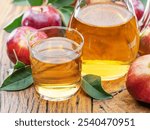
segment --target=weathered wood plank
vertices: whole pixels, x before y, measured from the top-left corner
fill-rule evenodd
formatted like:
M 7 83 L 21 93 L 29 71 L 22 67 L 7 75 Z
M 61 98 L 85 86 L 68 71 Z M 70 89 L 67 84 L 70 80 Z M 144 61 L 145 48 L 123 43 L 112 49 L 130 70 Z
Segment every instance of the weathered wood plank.
M 146 106 L 143 105 L 134 100 L 129 94 L 126 89 L 125 84 L 125 77 L 124 77 L 117 80 L 106 82 L 103 83 L 103 85 L 106 91 L 112 93 L 113 97 L 113 99 L 111 99 L 103 101 L 99 101 L 93 100 L 93 112 L 96 113 L 112 113 L 116 112 L 120 113 L 122 112 L 126 113 L 143 112 L 150 112 L 150 107 L 146 105 Z
M 99 113 L 117 113 L 115 112 L 122 113 L 147 113 L 145 112 L 150 113 L 150 106 L 145 106 L 137 102 L 131 97 L 127 91 L 128 90 L 125 90 L 120 93 L 119 93 L 115 96 L 114 96 L 113 100 L 109 99 L 111 100 L 99 101 L 94 101 L 93 112 L 97 113 L 101 112 Z
M 36 93 L 35 92 L 33 87 L 23 91 L 17 92 L 2 92 L 1 95 L 1 112 L 7 112 L 24 113 L 28 112 L 35 113 L 39 113 L 52 112 L 63 113 L 82 112 L 91 112 L 91 99 L 88 97 L 81 91 L 75 96 L 70 99 L 71 100 L 60 102 L 50 102 L 40 99 Z

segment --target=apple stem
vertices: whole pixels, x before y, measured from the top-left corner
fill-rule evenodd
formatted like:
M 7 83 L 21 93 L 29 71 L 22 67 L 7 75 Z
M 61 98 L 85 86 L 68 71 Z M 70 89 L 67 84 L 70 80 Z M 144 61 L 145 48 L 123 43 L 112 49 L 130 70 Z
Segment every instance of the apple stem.
M 15 50 L 13 48 L 13 52 L 15 56 L 16 61 L 18 61 L 18 58 Z
M 43 12 L 43 8 L 39 8 L 41 9 L 41 12 Z

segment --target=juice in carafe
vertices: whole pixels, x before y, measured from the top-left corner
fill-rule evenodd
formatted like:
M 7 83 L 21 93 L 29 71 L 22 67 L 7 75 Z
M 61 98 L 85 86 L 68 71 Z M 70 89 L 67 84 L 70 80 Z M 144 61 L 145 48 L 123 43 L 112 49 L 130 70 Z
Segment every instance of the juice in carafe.
M 136 20 L 132 13 L 128 11 L 125 7 L 116 4 L 106 3 L 101 3 L 103 4 L 97 3 L 99 4 L 92 4 L 84 7 L 80 9 L 78 15 L 76 12 L 71 18 L 69 26 L 76 29 L 83 34 L 85 41 L 84 47 L 83 50 L 83 62 L 82 73 L 85 74 L 93 74 L 101 76 L 102 80 L 111 80 L 119 78 L 123 76 L 127 73 L 130 63 L 135 59 L 138 51 L 139 43 L 139 34 L 136 22 Z

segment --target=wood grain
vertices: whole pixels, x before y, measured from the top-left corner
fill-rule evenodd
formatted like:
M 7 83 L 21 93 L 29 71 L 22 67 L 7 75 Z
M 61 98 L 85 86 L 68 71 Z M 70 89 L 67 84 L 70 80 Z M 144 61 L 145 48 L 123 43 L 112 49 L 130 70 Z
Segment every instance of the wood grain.
M 99 101 L 94 100 L 93 112 L 98 113 L 96 112 L 107 113 L 117 113 L 115 112 L 122 113 L 149 113 L 150 111 L 150 106 L 146 104 L 141 104 L 133 99 L 128 93 L 126 89 L 125 91 L 123 91 L 119 93 L 113 97 L 113 100 L 106 100 L 101 102 Z
M 114 98 L 109 100 L 101 101 L 94 100 L 89 97 L 81 90 L 73 97 L 70 100 L 62 102 L 50 102 L 40 99 L 40 98 L 36 93 L 33 86 L 28 89 L 23 91 L 13 92 L 0 92 L 0 112 L 11 113 L 55 113 L 53 112 L 62 113 L 81 113 L 79 112 L 85 113 L 98 112 L 96 113 L 103 112 L 101 113 L 108 112 L 150 112 L 149 106 L 144 106 L 136 102 L 128 93 L 125 89 L 125 78 L 122 78 L 115 81 L 107 82 L 103 82 L 103 85 L 106 91 L 111 92 L 114 96 Z M 1 17 L 0 24 L 0 84 L 2 83 L 4 79 L 8 76 L 9 69 L 13 67 L 13 65 L 8 58 L 6 52 L 6 48 L 5 44 L 8 36 L 8 34 L 2 30 L 3 27 L 15 17 L 27 8 L 28 7 L 22 7 L 12 5 L 10 0 L 3 1 L 1 0 L 0 3 L 0 19 Z

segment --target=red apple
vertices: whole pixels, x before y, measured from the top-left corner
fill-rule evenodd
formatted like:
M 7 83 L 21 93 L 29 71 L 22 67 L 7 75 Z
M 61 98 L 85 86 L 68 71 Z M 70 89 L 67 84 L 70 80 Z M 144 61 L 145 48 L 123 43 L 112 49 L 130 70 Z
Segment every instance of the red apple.
M 145 54 L 150 54 L 150 26 L 146 28 L 141 35 L 140 46 L 139 50 L 140 54 L 144 55 Z
M 144 6 L 142 2 L 140 1 L 142 0 L 132 0 L 135 11 L 138 21 L 139 20 L 142 18 L 144 11 Z
M 28 65 L 30 64 L 29 53 L 27 39 L 31 34 L 37 31 L 37 30 L 31 27 L 23 26 L 21 27 L 20 27 L 11 32 L 11 33 L 8 38 L 6 46 L 7 46 L 7 52 L 8 56 L 13 63 L 16 63 L 17 60 L 21 61 L 26 64 Z M 31 44 L 35 41 L 40 39 L 47 38 L 47 35 L 43 32 L 38 32 L 35 36 L 34 34 L 34 38 L 32 38 L 32 42 Z
M 37 29 L 50 26 L 60 26 L 61 24 L 61 17 L 58 11 L 53 7 L 49 5 L 47 6 L 36 6 L 31 8 L 24 13 L 22 21 L 22 25 L 24 26 L 28 26 L 33 27 Z
M 150 55 L 144 55 L 146 56 L 142 56 L 135 60 L 132 65 L 131 65 L 128 73 L 127 76 L 126 86 L 128 91 L 136 100 L 147 103 L 150 103 Z

